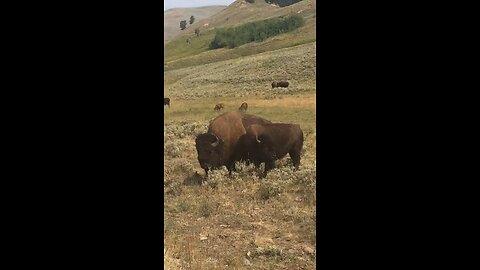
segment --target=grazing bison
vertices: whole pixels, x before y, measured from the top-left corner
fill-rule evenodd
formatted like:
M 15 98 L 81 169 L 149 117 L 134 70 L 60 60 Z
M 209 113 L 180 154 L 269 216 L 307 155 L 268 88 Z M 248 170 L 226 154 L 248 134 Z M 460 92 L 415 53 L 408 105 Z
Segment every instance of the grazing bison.
M 239 108 L 238 110 L 241 111 L 246 112 L 248 107 L 248 104 L 245 102 L 243 102 Z
M 207 133 L 198 135 L 195 141 L 198 158 L 201 167 L 205 170 L 205 174 L 208 175 L 208 170 L 211 168 L 218 168 L 225 165 L 229 171 L 230 175 L 234 167 L 235 160 L 236 162 L 242 156 L 238 154 L 237 143 L 239 138 L 246 133 L 246 128 L 253 124 L 266 124 L 271 122 L 260 117 L 252 115 L 248 115 L 237 112 L 226 112 L 215 118 L 210 124 Z
M 168 98 L 164 98 L 164 106 L 167 105 L 170 107 L 170 99 Z
M 281 81 L 279 82 L 273 82 L 272 84 L 272 88 L 279 87 L 287 87 L 289 86 L 289 82 L 285 81 Z
M 300 164 L 300 155 L 304 140 L 303 133 L 299 125 L 291 124 L 272 123 L 270 124 L 253 124 L 246 128 L 246 134 L 242 135 L 238 143 L 238 147 L 239 151 L 237 159 L 248 159 L 252 161 L 257 168 L 263 162 L 265 162 L 265 167 L 264 176 L 266 176 L 267 172 L 275 167 L 275 161 L 284 158 L 288 152 L 292 160 L 296 171 Z
M 219 111 L 224 108 L 224 104 L 222 103 L 220 103 L 216 105 L 215 106 L 214 110 L 217 111 Z

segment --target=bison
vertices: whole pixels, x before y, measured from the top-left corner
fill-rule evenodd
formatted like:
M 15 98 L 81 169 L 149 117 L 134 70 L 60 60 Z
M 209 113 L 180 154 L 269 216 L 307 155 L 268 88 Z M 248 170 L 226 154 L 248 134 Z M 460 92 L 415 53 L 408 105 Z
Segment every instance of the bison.
M 247 159 L 253 161 L 257 169 L 261 163 L 265 162 L 264 176 L 266 176 L 267 172 L 275 167 L 275 161 L 284 158 L 288 152 L 292 160 L 295 170 L 297 170 L 300 164 L 300 156 L 304 141 L 303 132 L 299 125 L 293 124 L 271 123 L 267 124 L 253 124 L 246 128 L 246 133 L 239 138 L 238 147 L 237 159 Z
M 248 107 L 248 104 L 245 102 L 243 102 L 239 108 L 238 110 L 241 111 L 246 112 Z
M 272 84 L 272 88 L 279 87 L 287 87 L 289 86 L 289 82 L 285 81 L 281 81 L 279 82 L 273 82 Z
M 164 98 L 164 106 L 167 105 L 170 107 L 170 99 L 168 98 Z
M 218 103 L 220 104 L 216 104 L 214 109 L 215 111 L 219 111 L 224 108 L 224 104 L 222 103 Z
M 197 136 L 195 142 L 198 158 L 200 165 L 205 171 L 205 175 L 208 176 L 208 170 L 212 168 L 218 168 L 225 165 L 229 171 L 230 175 L 234 167 L 235 161 L 239 161 L 242 155 L 238 154 L 237 143 L 239 138 L 246 133 L 246 128 L 254 124 L 267 124 L 272 122 L 257 116 L 244 114 L 237 112 L 226 112 L 217 117 L 211 122 L 207 132 Z

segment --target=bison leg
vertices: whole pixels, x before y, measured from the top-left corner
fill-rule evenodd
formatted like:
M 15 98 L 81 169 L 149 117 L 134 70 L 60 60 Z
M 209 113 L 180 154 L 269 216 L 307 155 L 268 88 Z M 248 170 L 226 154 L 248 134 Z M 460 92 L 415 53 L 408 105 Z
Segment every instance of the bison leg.
M 234 171 L 236 172 L 237 171 L 235 166 L 235 162 L 232 163 L 226 166 L 229 172 L 229 176 L 231 176 L 233 170 Z
M 205 170 L 205 177 L 208 177 L 208 168 L 203 169 Z
M 265 168 L 264 172 L 263 177 L 266 177 L 267 173 L 274 168 L 275 168 L 275 161 L 273 160 L 269 160 L 271 161 L 266 161 L 265 164 Z
M 292 149 L 289 153 L 290 156 L 292 160 L 292 162 L 294 166 L 294 170 L 298 170 L 299 168 L 301 156 L 300 158 L 300 150 L 294 149 Z

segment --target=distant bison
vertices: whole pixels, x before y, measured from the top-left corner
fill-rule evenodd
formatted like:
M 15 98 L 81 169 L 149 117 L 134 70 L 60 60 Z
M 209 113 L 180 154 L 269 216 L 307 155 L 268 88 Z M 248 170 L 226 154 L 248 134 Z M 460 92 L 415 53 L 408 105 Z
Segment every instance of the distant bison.
M 246 128 L 246 134 L 242 135 L 239 140 L 238 145 L 239 152 L 237 154 L 237 159 L 251 160 L 255 165 L 258 168 L 261 163 L 265 162 L 265 167 L 264 176 L 266 176 L 267 172 L 275 167 L 275 161 L 284 158 L 288 152 L 289 153 L 296 171 L 300 164 L 300 156 L 304 140 L 303 133 L 299 125 L 293 124 L 269 123 L 271 124 L 253 124 Z
M 195 142 L 199 162 L 201 167 L 205 170 L 205 174 L 208 175 L 208 170 L 214 168 L 218 168 L 224 165 L 226 166 L 230 174 L 234 168 L 234 163 L 242 156 L 238 154 L 237 143 L 239 138 L 246 133 L 246 128 L 253 124 L 267 124 L 272 122 L 262 118 L 252 115 L 242 114 L 238 112 L 226 112 L 215 118 L 211 123 L 207 132 L 197 136 Z
M 170 99 L 168 98 L 164 98 L 164 106 L 167 105 L 170 107 Z
M 224 109 L 224 104 L 222 103 L 218 103 L 220 104 L 216 104 L 214 110 L 217 111 L 221 111 L 219 110 Z
M 272 84 L 272 88 L 279 87 L 287 87 L 289 86 L 289 82 L 285 81 L 281 81 L 279 82 L 273 82 Z
M 248 104 L 245 102 L 243 102 L 239 108 L 238 110 L 241 111 L 246 112 L 248 107 Z

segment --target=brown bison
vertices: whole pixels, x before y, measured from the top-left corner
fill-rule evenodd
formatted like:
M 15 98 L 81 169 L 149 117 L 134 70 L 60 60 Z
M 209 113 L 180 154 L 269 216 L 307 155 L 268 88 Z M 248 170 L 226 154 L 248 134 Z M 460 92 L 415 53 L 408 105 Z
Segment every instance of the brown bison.
M 216 104 L 214 110 L 217 111 L 221 111 L 219 110 L 224 109 L 224 104 L 222 103 L 218 103 L 220 104 Z
M 288 152 L 292 160 L 296 171 L 300 164 L 300 156 L 304 141 L 303 133 L 299 125 L 293 124 L 269 123 L 271 124 L 253 124 L 246 128 L 246 134 L 242 135 L 238 143 L 238 149 L 241 149 L 237 154 L 237 159 L 244 159 L 253 161 L 253 162 L 257 168 L 261 163 L 265 162 L 265 167 L 264 176 L 266 176 L 267 172 L 275 167 L 275 161 L 284 158 Z
M 287 87 L 289 86 L 289 82 L 285 81 L 281 81 L 279 82 L 273 82 L 272 84 L 272 88 L 279 87 Z
M 164 106 L 167 105 L 170 107 L 170 99 L 168 98 L 164 98 Z
M 248 107 L 248 104 L 245 102 L 243 102 L 239 108 L 238 110 L 241 111 L 246 112 Z
M 239 138 L 246 133 L 246 128 L 253 124 L 266 124 L 271 122 L 260 117 L 252 115 L 242 114 L 238 112 L 226 112 L 215 118 L 210 124 L 207 133 L 201 134 L 197 136 L 195 142 L 198 155 L 198 160 L 201 167 L 205 170 L 205 174 L 208 175 L 208 170 L 212 168 L 218 168 L 225 165 L 229 171 L 230 175 L 234 167 L 235 162 L 242 156 L 238 154 L 237 143 Z

